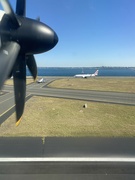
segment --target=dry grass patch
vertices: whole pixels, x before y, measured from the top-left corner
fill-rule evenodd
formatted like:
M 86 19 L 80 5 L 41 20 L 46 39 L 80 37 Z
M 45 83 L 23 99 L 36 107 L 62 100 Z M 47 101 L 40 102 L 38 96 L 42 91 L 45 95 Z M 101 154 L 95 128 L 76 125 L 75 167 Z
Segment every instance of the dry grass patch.
M 111 105 L 113 104 L 95 103 L 76 100 L 68 100 L 56 98 L 38 97 L 32 97 L 26 104 L 24 115 L 21 124 L 17 127 L 15 127 L 15 114 L 14 114 L 0 126 L 0 136 L 38 136 L 42 137 L 53 136 L 73 136 L 77 137 L 82 136 L 105 136 L 109 137 L 111 136 L 115 137 L 122 136 L 127 136 L 131 137 L 135 136 L 135 107 L 133 106 Z M 87 102 L 88 108 L 83 108 L 83 105 Z
M 132 78 L 120 77 L 121 78 L 115 77 L 114 78 L 108 77 L 95 77 L 93 78 L 89 78 L 85 79 L 81 78 L 70 78 L 60 79 L 56 80 L 48 85 L 49 87 L 64 88 L 78 89 L 89 90 L 107 91 L 124 92 L 135 93 L 135 78 L 131 77 Z
M 7 82 L 6 80 L 4 84 L 7 85 L 13 85 L 13 79 L 8 79 Z M 34 82 L 32 78 L 28 78 L 27 77 L 26 82 L 27 85 L 33 83 Z

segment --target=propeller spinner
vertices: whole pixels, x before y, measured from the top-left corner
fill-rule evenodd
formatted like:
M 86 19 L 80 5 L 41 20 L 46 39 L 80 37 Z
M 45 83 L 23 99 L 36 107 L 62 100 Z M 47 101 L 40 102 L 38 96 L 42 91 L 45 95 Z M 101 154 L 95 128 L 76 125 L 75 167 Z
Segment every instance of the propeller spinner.
M 16 9 L 16 15 L 14 12 L 8 0 L 0 0 L 3 7 L 4 11 L 0 11 L 0 35 L 1 39 L 0 58 L 0 89 L 1 89 L 5 81 L 9 75 L 13 74 L 14 84 L 15 97 L 16 109 L 16 125 L 19 124 L 23 113 L 25 104 L 26 86 L 26 65 L 27 65 L 35 81 L 37 75 L 37 67 L 35 59 L 33 54 L 43 53 L 52 49 L 56 45 L 58 41 L 58 37 L 56 33 L 48 26 L 36 20 L 33 20 L 25 17 L 26 0 L 17 0 Z

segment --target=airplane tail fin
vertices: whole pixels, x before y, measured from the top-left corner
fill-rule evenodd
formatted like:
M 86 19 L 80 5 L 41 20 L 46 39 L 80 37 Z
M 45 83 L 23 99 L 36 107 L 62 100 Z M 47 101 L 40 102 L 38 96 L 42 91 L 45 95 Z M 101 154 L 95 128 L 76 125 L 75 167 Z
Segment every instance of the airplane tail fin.
M 97 70 L 94 74 L 96 77 L 98 75 L 98 71 L 100 70 Z

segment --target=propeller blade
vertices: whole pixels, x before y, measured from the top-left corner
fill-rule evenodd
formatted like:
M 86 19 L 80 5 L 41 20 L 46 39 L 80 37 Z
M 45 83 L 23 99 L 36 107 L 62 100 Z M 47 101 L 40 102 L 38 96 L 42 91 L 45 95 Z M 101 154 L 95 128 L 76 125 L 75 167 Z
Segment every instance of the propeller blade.
M 26 0 L 17 0 L 16 9 L 16 14 L 20 16 L 25 16 L 26 14 Z
M 8 14 L 9 15 L 11 19 L 13 24 L 15 27 L 16 28 L 18 28 L 20 25 L 17 19 L 11 6 L 8 0 L 0 0 L 1 4 L 2 4 L 3 8 L 7 15 Z
M 25 55 L 19 54 L 19 55 L 15 64 L 13 71 L 14 87 L 15 92 L 15 96 L 16 112 L 16 126 L 18 126 L 21 120 L 22 115 L 24 110 L 25 101 L 26 91 L 26 68 Z
M 35 59 L 33 55 L 27 55 L 26 58 L 26 63 L 32 75 L 34 80 L 36 81 L 37 77 L 37 67 Z
M 4 83 L 4 82 L 7 78 L 9 74 L 10 74 L 16 59 L 19 53 L 20 49 L 19 43 L 18 45 L 16 42 L 8 42 L 10 43 L 6 43 L 0 50 L 0 89 L 1 89 Z
M 11 71 L 8 76 L 7 78 L 10 79 L 12 77 L 13 73 L 12 71 Z

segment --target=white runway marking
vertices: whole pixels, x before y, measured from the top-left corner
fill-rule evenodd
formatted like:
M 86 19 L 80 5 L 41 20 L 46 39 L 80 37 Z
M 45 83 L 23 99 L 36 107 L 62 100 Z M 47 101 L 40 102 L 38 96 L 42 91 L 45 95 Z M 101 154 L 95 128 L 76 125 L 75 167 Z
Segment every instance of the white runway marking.
M 3 162 L 79 162 L 77 163 L 82 162 L 115 162 L 122 163 L 126 162 L 127 163 L 131 163 L 135 162 L 135 157 L 87 157 L 83 158 L 82 156 L 82 158 L 72 157 L 63 157 L 65 158 L 59 157 L 50 157 L 46 158 L 46 157 L 41 158 L 40 156 L 40 158 L 36 158 L 32 157 L 28 158 L 27 157 L 25 158 L 0 158 L 0 163 Z

